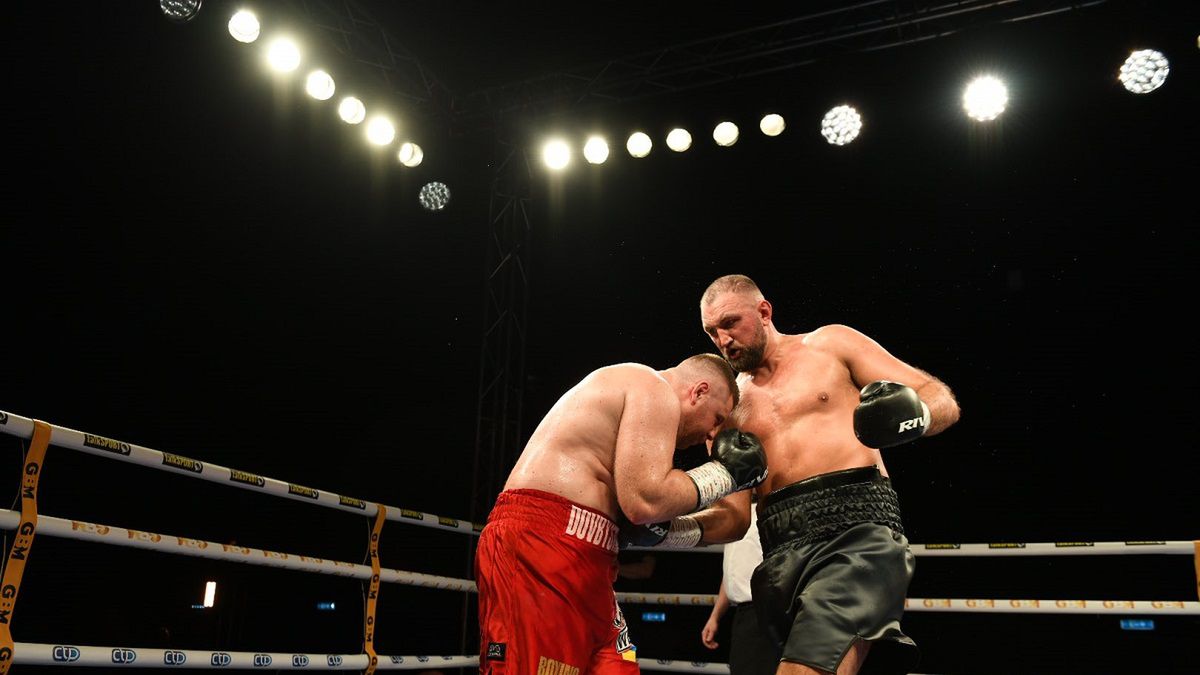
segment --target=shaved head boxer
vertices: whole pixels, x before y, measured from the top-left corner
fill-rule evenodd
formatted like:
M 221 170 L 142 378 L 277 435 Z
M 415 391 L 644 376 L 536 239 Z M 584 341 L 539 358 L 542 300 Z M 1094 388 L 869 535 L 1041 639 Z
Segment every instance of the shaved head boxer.
M 896 358 L 870 337 L 845 325 L 827 325 L 803 334 L 782 334 L 773 323 L 773 308 L 749 276 L 729 275 L 715 279 L 701 296 L 700 311 L 703 329 L 730 364 L 739 372 L 741 403 L 730 422 L 762 439 L 771 474 L 758 488 L 757 522 L 764 558 L 751 577 L 752 598 L 761 623 L 782 649 L 777 675 L 824 673 L 854 674 L 864 667 L 871 672 L 908 672 L 916 664 L 917 646 L 901 631 L 900 621 L 914 562 L 901 524 L 899 506 L 879 450 L 943 431 L 959 419 L 959 407 L 950 389 L 935 377 Z
M 485 674 L 570 675 L 638 672 L 635 654 L 613 592 L 620 543 L 674 546 L 722 543 L 740 538 L 747 528 L 732 493 L 749 504 L 749 491 L 766 477 L 765 455 L 756 438 L 732 428 L 721 431 L 739 398 L 734 372 L 722 358 L 703 353 L 662 371 L 630 362 L 594 370 L 560 398 L 541 421 L 515 464 L 480 536 L 475 561 L 481 637 L 480 672 Z M 675 449 L 710 442 L 712 460 L 687 472 L 672 468 Z

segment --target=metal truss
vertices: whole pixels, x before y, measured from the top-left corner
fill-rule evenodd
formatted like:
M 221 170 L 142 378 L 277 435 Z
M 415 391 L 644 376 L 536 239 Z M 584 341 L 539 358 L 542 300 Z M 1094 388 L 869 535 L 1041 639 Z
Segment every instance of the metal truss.
M 675 93 L 788 70 L 839 54 L 885 49 L 942 37 L 983 24 L 1026 20 L 1102 4 L 1106 0 L 943 0 L 934 3 L 915 0 L 867 0 L 851 4 L 826 2 L 800 3 L 809 13 L 782 21 L 644 52 L 478 91 L 455 101 L 455 115 L 461 127 L 490 122 L 508 116 L 538 117 L 552 111 L 575 110 L 591 105 L 622 103 L 664 94 Z
M 415 107 L 416 111 L 444 124 L 448 122 L 454 96 L 444 84 L 436 78 L 422 62 L 410 52 L 355 0 L 294 0 L 294 4 L 313 27 L 321 31 L 328 42 L 344 56 L 375 74 L 389 91 Z
M 489 213 L 489 246 L 485 257 L 484 332 L 481 354 L 472 512 L 474 522 L 481 522 L 490 509 L 522 447 L 521 419 L 525 374 L 526 332 L 529 292 L 528 247 L 531 224 L 529 210 L 532 186 L 532 174 L 526 151 L 522 145 L 500 141 L 496 145 L 497 153 Z

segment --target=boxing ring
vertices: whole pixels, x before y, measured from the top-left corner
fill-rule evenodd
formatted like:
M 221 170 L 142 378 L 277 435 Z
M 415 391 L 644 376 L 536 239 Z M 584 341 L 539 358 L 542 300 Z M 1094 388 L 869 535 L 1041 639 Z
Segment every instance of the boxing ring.
M 477 591 L 474 581 L 382 567 L 378 547 L 385 521 L 477 536 L 483 525 L 380 504 L 230 468 L 0 411 L 0 432 L 30 441 L 24 458 L 20 489 L 21 510 L 0 510 L 0 529 L 15 532 L 0 582 L 0 675 L 6 674 L 13 664 L 91 667 L 358 670 L 362 671 L 478 667 L 478 655 L 380 655 L 373 649 L 376 630 L 390 627 L 376 625 L 376 607 L 382 583 L 471 592 Z M 38 535 L 356 579 L 369 582 L 363 619 L 362 654 L 243 652 L 162 649 L 128 645 L 110 646 L 15 642 L 11 626 L 20 616 L 17 606 L 21 580 Z M 244 490 L 360 515 L 373 521 L 368 543 L 370 565 L 323 559 L 306 554 L 272 551 L 39 514 L 37 498 L 41 469 L 51 446 L 156 469 Z M 1011 613 L 1155 615 L 1200 615 L 1200 601 L 1085 599 L 908 598 L 905 611 Z M 991 556 L 1192 555 L 1200 596 L 1200 541 L 911 544 L 912 552 L 919 557 Z M 713 605 L 714 594 L 618 593 L 618 601 L 627 605 Z M 643 670 L 729 673 L 727 664 L 638 658 Z M 679 551 L 683 553 L 721 553 L 721 545 Z

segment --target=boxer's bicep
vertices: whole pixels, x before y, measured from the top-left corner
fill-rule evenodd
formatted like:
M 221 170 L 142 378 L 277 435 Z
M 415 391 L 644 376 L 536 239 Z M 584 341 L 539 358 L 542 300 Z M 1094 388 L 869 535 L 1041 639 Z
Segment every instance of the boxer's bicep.
M 672 468 L 680 413 L 677 401 L 666 382 L 656 382 L 651 385 L 632 387 L 627 391 L 618 429 L 613 462 L 614 483 L 619 504 L 626 517 L 635 522 L 641 522 L 657 513 L 663 485 Z

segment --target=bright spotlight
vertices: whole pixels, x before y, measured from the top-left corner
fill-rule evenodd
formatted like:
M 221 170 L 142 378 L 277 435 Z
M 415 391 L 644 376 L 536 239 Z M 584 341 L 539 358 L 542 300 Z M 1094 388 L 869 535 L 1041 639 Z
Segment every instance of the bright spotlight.
M 240 42 L 247 43 L 251 43 L 258 39 L 260 32 L 260 25 L 258 20 L 254 14 L 247 10 L 242 10 L 235 13 L 230 20 L 228 24 L 228 29 L 232 37 Z
M 450 198 L 450 192 L 447 186 L 443 183 L 435 181 L 426 184 L 421 189 L 418 196 L 419 203 L 428 210 L 433 211 L 438 211 L 443 209 L 447 204 Z
M 203 601 L 203 607 L 208 608 L 214 607 L 215 603 L 215 596 L 217 585 L 216 581 L 206 581 L 205 590 Z
M 160 0 L 159 4 L 161 10 L 168 19 L 176 23 L 185 23 L 191 20 L 199 12 L 201 5 L 201 0 Z
M 739 131 L 737 125 L 729 121 L 720 122 L 714 129 L 713 134 L 713 139 L 719 146 L 726 147 L 732 146 L 738 139 Z
M 652 146 L 652 142 L 649 136 L 643 132 L 634 132 L 628 139 L 626 146 L 630 155 L 636 158 L 644 158 L 650 153 Z
M 291 72 L 298 67 L 301 59 L 298 47 L 292 40 L 285 38 L 278 38 L 269 45 L 267 57 L 268 61 L 272 68 L 279 72 Z
M 423 151 L 417 144 L 410 142 L 406 142 L 401 145 L 398 153 L 398 159 L 404 166 L 412 168 L 417 166 L 423 161 Z
M 360 124 L 365 118 L 365 106 L 360 100 L 354 97 L 346 97 L 340 103 L 338 109 L 339 117 L 345 122 L 349 124 Z
M 1156 50 L 1147 49 L 1132 52 L 1121 67 L 1118 78 L 1127 90 L 1136 94 L 1143 94 L 1151 92 L 1163 84 L 1169 72 L 1169 63 L 1165 56 Z
M 374 117 L 368 124 L 366 130 L 366 134 L 368 141 L 374 145 L 383 146 L 389 145 L 395 139 L 395 128 L 391 121 L 383 117 Z
M 609 155 L 609 147 L 605 139 L 599 136 L 592 136 L 587 141 L 583 149 L 583 153 L 586 161 L 592 164 L 601 164 L 605 162 Z
M 566 167 L 570 159 L 570 149 L 566 142 L 556 139 L 546 143 L 543 148 L 543 161 L 551 170 L 560 170 Z
M 963 96 L 963 105 L 965 110 L 970 117 L 979 121 L 990 121 L 996 119 L 1005 109 L 1008 99 L 1007 89 L 999 79 L 991 76 L 983 76 L 977 78 L 968 85 Z
M 857 138 L 862 128 L 862 118 L 854 108 L 843 104 L 832 109 L 823 118 L 821 124 L 821 133 L 831 145 L 846 145 Z
M 683 152 L 690 148 L 692 141 L 692 136 L 688 131 L 682 128 L 675 128 L 669 132 L 666 140 L 668 147 L 672 150 L 678 152 Z
M 764 116 L 760 122 L 760 129 L 764 135 L 775 137 L 779 135 L 785 130 L 785 123 L 783 117 L 777 114 L 773 113 Z
M 306 92 L 312 97 L 319 100 L 328 100 L 333 94 L 335 90 L 335 85 L 331 76 L 326 72 L 322 70 L 317 70 L 310 73 L 306 80 Z

